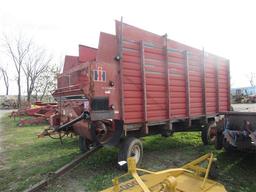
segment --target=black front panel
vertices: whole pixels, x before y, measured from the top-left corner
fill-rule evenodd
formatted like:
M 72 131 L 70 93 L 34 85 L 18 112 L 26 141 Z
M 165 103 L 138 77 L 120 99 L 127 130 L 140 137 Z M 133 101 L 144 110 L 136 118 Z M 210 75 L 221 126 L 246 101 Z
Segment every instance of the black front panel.
M 102 110 L 109 110 L 109 101 L 108 97 L 95 97 L 92 99 L 91 108 L 93 111 Z

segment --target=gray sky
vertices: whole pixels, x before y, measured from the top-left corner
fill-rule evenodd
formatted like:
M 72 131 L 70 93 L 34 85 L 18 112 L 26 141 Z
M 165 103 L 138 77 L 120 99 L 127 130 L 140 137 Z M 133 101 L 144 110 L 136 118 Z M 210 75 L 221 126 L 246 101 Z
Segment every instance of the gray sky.
M 207 51 L 224 57 L 230 59 L 232 83 L 232 87 L 249 86 L 249 79 L 245 76 L 251 72 L 256 72 L 256 61 L 255 57 L 256 33 L 255 21 L 256 17 L 256 1 L 243 0 L 202 0 L 188 1 L 180 0 L 174 1 L 170 0 L 160 1 L 141 0 L 132 1 L 113 0 L 103 1 L 95 0 L 91 1 L 81 0 L 65 0 L 59 1 L 55 0 L 0 0 L 0 33 L 14 34 L 20 31 L 29 37 L 33 37 L 34 41 L 43 46 L 53 53 L 56 58 L 62 57 L 66 54 L 73 55 L 78 55 L 78 44 L 82 44 L 97 47 L 99 34 L 102 31 L 114 34 L 115 31 L 114 20 L 123 16 L 126 23 L 145 29 L 160 35 L 167 33 L 169 38 L 189 45 L 200 49 L 204 48 Z M 16 84 L 12 81 L 10 89 L 10 94 L 16 94 Z M 0 94 L 4 94 L 3 83 L 0 79 Z M 0 61 L 6 61 L 4 54 L 0 51 Z M 12 76 L 13 81 L 16 77 Z

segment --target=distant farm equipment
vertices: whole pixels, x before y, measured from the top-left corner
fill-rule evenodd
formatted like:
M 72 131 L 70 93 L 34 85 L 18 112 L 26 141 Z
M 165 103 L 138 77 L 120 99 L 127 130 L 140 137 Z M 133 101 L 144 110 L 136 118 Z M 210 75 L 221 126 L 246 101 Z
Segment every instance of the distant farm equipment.
M 244 112 L 230 111 L 232 112 L 227 112 L 223 113 L 224 117 L 221 121 L 217 122 L 217 129 L 216 140 L 215 145 L 216 149 L 220 149 L 224 148 L 227 151 L 237 151 L 256 152 L 256 112 Z
M 255 103 L 256 101 L 256 87 L 244 87 L 242 88 L 235 88 L 231 89 L 231 91 L 232 99 L 233 103 Z
M 17 107 L 17 101 L 14 99 L 4 99 L 0 105 L 1 109 L 16 109 Z
M 33 125 L 37 125 L 39 124 L 48 122 L 49 119 L 51 115 L 53 115 L 56 111 L 57 106 L 56 103 L 49 103 L 35 102 L 31 107 L 23 109 L 19 109 L 18 111 L 13 111 L 9 116 L 10 118 L 14 118 L 19 117 L 20 119 L 18 123 L 18 126 Z M 29 117 L 31 118 L 26 118 Z

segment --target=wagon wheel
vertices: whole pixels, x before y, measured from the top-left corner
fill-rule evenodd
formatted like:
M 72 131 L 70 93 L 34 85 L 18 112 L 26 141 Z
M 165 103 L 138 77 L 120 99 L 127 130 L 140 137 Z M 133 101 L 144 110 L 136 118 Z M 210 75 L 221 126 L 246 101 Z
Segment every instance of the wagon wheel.
M 213 120 L 212 122 L 210 122 L 206 125 L 208 126 L 203 127 L 202 131 L 201 132 L 201 138 L 204 145 L 214 144 L 215 143 L 217 131 L 216 124 Z
M 118 162 L 125 161 L 130 157 L 134 157 L 136 161 L 137 166 L 138 165 L 142 162 L 143 152 L 143 148 L 142 143 L 139 139 L 132 137 L 127 137 L 129 138 L 125 138 L 121 144 L 121 147 L 118 154 Z M 119 165 L 118 163 L 118 168 L 122 170 L 127 170 L 127 164 L 123 165 Z

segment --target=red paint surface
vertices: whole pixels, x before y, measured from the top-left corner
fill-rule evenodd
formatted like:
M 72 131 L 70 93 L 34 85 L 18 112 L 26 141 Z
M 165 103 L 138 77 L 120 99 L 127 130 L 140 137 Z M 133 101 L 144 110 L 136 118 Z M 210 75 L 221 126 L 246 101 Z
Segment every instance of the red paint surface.
M 135 123 L 161 121 L 165 121 L 169 119 L 184 119 L 208 115 L 212 115 L 229 110 L 229 60 L 205 52 L 204 61 L 204 76 L 203 73 L 203 51 L 188 46 L 169 39 L 167 41 L 168 52 L 166 54 L 165 45 L 166 39 L 162 36 L 157 35 L 123 23 L 123 33 L 121 33 L 121 27 L 120 22 L 116 22 L 116 35 L 101 33 L 99 43 L 98 49 L 91 48 L 84 46 L 79 46 L 79 59 L 80 63 L 67 69 L 64 74 L 60 75 L 58 81 L 58 89 L 54 95 L 68 95 L 83 94 L 90 97 L 92 93 L 89 87 L 90 81 L 89 74 L 101 66 L 106 73 L 106 81 L 93 81 L 93 95 L 96 96 L 105 96 L 109 97 L 109 104 L 115 106 L 115 119 L 121 118 L 127 123 Z M 186 89 L 186 57 L 183 51 L 188 51 L 188 64 L 189 94 Z M 205 94 L 206 112 L 204 112 L 203 85 L 203 81 L 205 85 Z M 119 50 L 123 53 L 120 63 L 114 59 L 119 54 Z M 142 57 L 144 60 L 144 79 L 145 85 L 143 87 L 142 70 Z M 141 41 L 145 43 L 143 54 L 140 49 Z M 189 115 L 187 109 L 188 99 L 188 95 L 190 95 L 190 99 Z M 145 87 L 146 93 L 146 106 L 145 107 L 143 89 Z M 168 74 L 169 78 L 167 82 L 167 60 L 168 58 Z M 109 81 L 114 82 L 114 86 L 110 88 Z M 70 80 L 65 74 L 71 74 Z M 146 109 L 147 115 L 144 114 L 144 106 Z M 168 107 L 168 100 L 170 105 Z
M 188 59 L 189 71 L 190 117 L 194 117 L 208 115 L 213 115 L 221 111 L 229 111 L 228 103 L 229 97 L 229 78 L 228 60 L 209 54 L 205 54 L 205 81 L 206 103 L 206 114 L 203 113 L 204 109 L 203 98 L 203 89 L 202 56 L 202 51 L 168 39 L 167 44 L 169 50 L 168 55 L 169 85 L 166 84 L 166 73 L 165 62 L 166 62 L 164 45 L 165 39 L 161 36 L 154 34 L 123 23 L 123 58 L 122 62 L 123 66 L 124 90 L 124 118 L 126 123 L 131 123 L 147 121 L 162 121 L 168 119 L 168 109 L 171 119 L 181 119 L 188 118 L 186 104 L 188 95 L 186 90 L 185 56 L 183 51 L 189 51 Z M 145 120 L 143 105 L 142 83 L 141 72 L 141 60 L 142 54 L 144 55 L 146 91 L 147 102 L 146 106 L 147 116 Z M 121 22 L 116 22 L 117 36 L 121 34 Z M 146 45 L 143 53 L 140 53 L 140 48 L 139 44 L 142 40 Z M 170 108 L 168 108 L 167 101 L 168 101 L 167 86 L 169 86 Z M 217 78 L 219 82 L 217 91 L 216 83 Z M 216 70 L 218 64 L 218 77 Z M 217 104 L 219 107 L 219 111 L 217 111 Z M 217 102 L 219 99 L 219 104 Z
M 82 63 L 89 61 L 95 61 L 96 59 L 96 57 L 97 49 L 83 45 L 79 45 L 79 62 Z
M 65 72 L 71 69 L 77 65 L 78 65 L 79 61 L 79 57 L 75 56 L 72 56 L 66 55 L 65 58 L 63 72 Z

